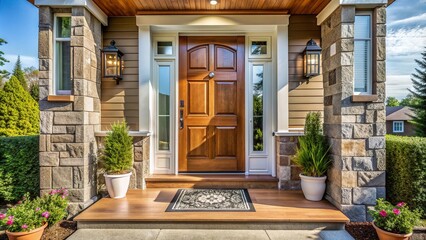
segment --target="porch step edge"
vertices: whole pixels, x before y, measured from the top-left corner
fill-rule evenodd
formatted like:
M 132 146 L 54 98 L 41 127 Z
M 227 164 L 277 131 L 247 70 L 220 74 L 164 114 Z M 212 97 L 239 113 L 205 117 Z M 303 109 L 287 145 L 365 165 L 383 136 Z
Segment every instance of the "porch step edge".
M 127 221 L 117 222 L 104 222 L 100 221 L 96 222 L 77 221 L 77 229 L 223 229 L 232 230 L 230 229 L 238 230 L 242 229 L 243 230 L 344 230 L 346 224 L 342 222 L 283 222 L 279 223 L 275 222 L 252 222 L 248 223 L 238 222 L 208 222 L 210 221 L 202 222 L 131 222 Z

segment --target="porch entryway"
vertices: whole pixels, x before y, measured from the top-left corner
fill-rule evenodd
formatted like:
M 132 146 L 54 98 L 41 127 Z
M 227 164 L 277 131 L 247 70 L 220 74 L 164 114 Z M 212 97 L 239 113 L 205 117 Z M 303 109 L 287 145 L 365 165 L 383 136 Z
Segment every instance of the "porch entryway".
M 245 172 L 245 166 L 245 138 L 244 129 L 245 123 L 245 107 L 244 88 L 245 84 L 244 77 L 245 72 L 244 63 L 244 54 L 245 36 L 179 36 L 179 117 L 178 150 L 179 172 Z
M 78 229 L 92 229 L 96 228 L 111 229 L 208 229 L 238 229 L 265 230 L 269 229 L 282 230 L 344 229 L 344 224 L 350 220 L 340 211 L 327 201 L 313 202 L 305 200 L 301 191 L 286 191 L 270 189 L 248 189 L 249 193 L 256 212 L 165 212 L 176 193 L 178 189 L 161 189 L 149 188 L 144 190 L 129 190 L 127 198 L 119 199 L 103 198 L 81 213 L 74 219 L 78 224 Z

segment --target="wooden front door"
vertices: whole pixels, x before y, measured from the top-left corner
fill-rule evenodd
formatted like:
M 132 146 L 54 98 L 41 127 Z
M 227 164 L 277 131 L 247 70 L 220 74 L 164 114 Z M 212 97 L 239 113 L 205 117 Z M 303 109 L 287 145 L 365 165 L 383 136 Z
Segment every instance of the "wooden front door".
M 179 172 L 240 172 L 245 171 L 245 160 L 244 149 L 245 145 L 244 128 L 244 47 L 245 38 L 241 36 L 217 36 L 211 37 L 189 36 L 182 36 L 179 40 L 179 107 L 178 115 L 179 121 Z

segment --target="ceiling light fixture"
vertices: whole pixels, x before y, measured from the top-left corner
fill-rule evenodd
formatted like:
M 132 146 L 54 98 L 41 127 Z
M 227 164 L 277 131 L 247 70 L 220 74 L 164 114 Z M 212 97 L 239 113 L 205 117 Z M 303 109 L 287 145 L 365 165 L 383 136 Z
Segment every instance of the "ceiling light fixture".
M 210 0 L 210 3 L 211 5 L 215 5 L 219 2 L 216 0 Z

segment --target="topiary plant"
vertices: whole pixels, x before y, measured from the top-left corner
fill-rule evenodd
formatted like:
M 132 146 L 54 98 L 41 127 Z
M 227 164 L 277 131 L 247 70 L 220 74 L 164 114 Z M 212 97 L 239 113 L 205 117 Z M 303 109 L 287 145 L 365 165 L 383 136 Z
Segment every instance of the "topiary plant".
M 133 159 L 132 150 L 133 139 L 128 133 L 128 128 L 126 122 L 122 121 L 124 122 L 118 123 L 114 123 L 110 132 L 105 139 L 105 147 L 102 154 L 101 158 L 100 158 L 107 174 L 122 174 L 130 172 L 132 168 Z
M 329 156 L 329 152 L 331 147 L 327 142 L 326 138 L 322 134 L 321 114 L 318 112 L 309 112 L 306 117 L 304 132 L 304 136 L 299 137 L 299 145 L 296 151 L 296 154 L 294 158 L 294 162 L 301 168 L 302 174 L 306 176 L 317 177 L 321 177 L 325 175 L 332 162 Z

